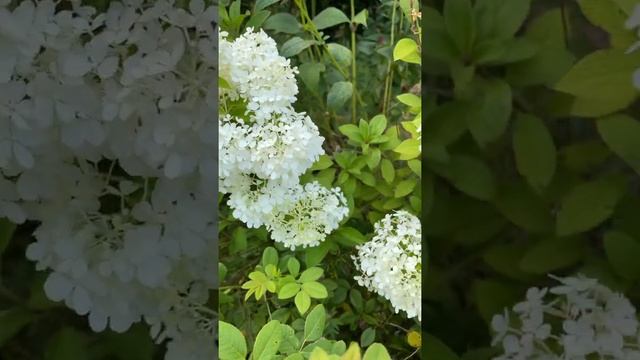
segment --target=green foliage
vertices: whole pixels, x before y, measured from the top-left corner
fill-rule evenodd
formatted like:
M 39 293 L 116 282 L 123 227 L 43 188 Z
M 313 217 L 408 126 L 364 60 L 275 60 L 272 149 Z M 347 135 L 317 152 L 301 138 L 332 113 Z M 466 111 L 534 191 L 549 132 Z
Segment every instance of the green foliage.
M 419 19 L 413 16 L 419 4 L 415 1 L 357 1 L 351 2 L 294 0 L 290 2 L 248 2 L 232 12 L 233 3 L 227 2 L 220 14 L 222 28 L 232 37 L 244 31 L 252 17 L 263 11 L 269 12 L 261 27 L 278 42 L 280 52 L 298 68 L 298 100 L 295 104 L 296 110 L 306 112 L 319 127 L 326 152 L 300 179 L 302 183 L 317 181 L 325 187 L 339 187 L 345 195 L 349 208 L 349 217 L 318 246 L 291 251 L 272 241 L 264 229 L 248 229 L 233 218 L 223 198 L 220 202 L 220 268 L 228 269 L 221 280 L 220 315 L 225 324 L 221 331 L 234 338 L 234 343 L 246 343 L 251 358 L 265 357 L 262 344 L 256 356 L 257 339 L 279 339 L 280 347 L 266 355 L 279 359 L 380 359 L 401 358 L 418 355 L 417 347 L 408 344 L 407 333 L 420 326 L 417 322 L 394 312 L 388 301 L 360 286 L 354 278 L 358 274 L 352 258 L 357 246 L 371 239 L 375 222 L 394 210 L 405 209 L 419 216 L 422 211 L 422 173 L 420 151 L 422 110 L 420 72 L 422 42 Z
M 575 2 L 475 0 L 446 0 L 423 8 L 423 17 L 427 25 L 422 63 L 428 105 L 424 113 L 426 174 L 422 192 L 428 205 L 423 226 L 429 240 L 430 260 L 427 276 L 425 307 L 429 334 L 423 339 L 431 357 L 439 359 L 492 359 L 497 350 L 490 347 L 490 317 L 524 298 L 527 287 L 544 287 L 548 282 L 547 274 L 565 275 L 581 273 L 599 278 L 603 283 L 628 293 L 634 303 L 640 299 L 633 285 L 640 275 L 636 259 L 640 256 L 640 228 L 633 219 L 640 210 L 638 187 L 640 170 L 640 121 L 636 118 L 638 91 L 633 84 L 633 74 L 640 66 L 639 52 L 626 52 L 637 40 L 637 35 L 623 26 L 634 5 L 623 0 L 580 0 Z M 395 181 L 389 167 L 382 160 L 383 180 Z

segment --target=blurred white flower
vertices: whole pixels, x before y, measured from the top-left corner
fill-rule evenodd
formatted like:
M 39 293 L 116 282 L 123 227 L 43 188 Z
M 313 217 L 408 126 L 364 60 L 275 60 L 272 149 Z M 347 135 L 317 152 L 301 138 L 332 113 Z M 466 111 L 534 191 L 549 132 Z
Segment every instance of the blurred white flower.
M 86 316 L 94 332 L 109 328 L 120 333 L 143 319 L 163 329 L 163 335 L 172 343 L 165 359 L 182 360 L 190 341 L 209 342 L 208 352 L 192 352 L 190 359 L 210 360 L 214 346 L 213 311 L 184 309 L 203 309 L 213 284 L 216 265 L 209 262 L 215 251 L 215 218 L 211 206 L 211 192 L 201 185 L 212 180 L 210 168 L 215 150 L 215 110 L 208 98 L 215 74 L 215 63 L 202 56 L 216 49 L 203 49 L 201 44 L 214 46 L 215 34 L 212 22 L 215 8 L 199 0 L 190 1 L 187 21 L 171 21 L 181 16 L 173 1 L 122 0 L 110 2 L 106 13 L 98 14 L 94 8 L 73 0 L 65 10 L 57 10 L 55 0 L 23 1 L 10 8 L 10 2 L 0 0 L 0 215 L 20 224 L 29 219 L 40 223 L 34 234 L 36 241 L 27 248 L 26 256 L 36 263 L 36 269 L 50 272 L 43 288 L 48 297 Z M 197 296 L 186 296 L 192 288 L 199 288 Z M 191 322 L 191 328 L 174 325 Z
M 638 357 L 640 330 L 634 307 L 623 295 L 614 292 L 593 279 L 582 276 L 561 278 L 550 275 L 561 284 L 550 288 L 532 288 L 528 290 L 526 300 L 514 306 L 513 311 L 518 317 L 511 318 L 507 310 L 502 314 L 495 315 L 492 320 L 492 328 L 495 333 L 492 345 L 501 344 L 504 353 L 494 360 L 521 359 L 584 359 L 595 357 L 602 359 L 634 359 Z M 526 347 L 520 345 L 524 343 L 531 345 Z

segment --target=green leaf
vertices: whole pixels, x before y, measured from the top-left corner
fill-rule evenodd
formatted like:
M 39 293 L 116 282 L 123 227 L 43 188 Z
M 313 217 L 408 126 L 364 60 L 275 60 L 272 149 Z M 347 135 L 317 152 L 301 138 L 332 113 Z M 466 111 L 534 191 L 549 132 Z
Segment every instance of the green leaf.
M 315 281 L 321 278 L 324 272 L 323 268 L 317 267 L 312 267 L 307 269 L 300 275 L 299 282 L 303 283 L 313 281 Z
M 570 52 L 565 49 L 560 49 L 552 47 L 543 47 L 530 59 L 511 65 L 507 70 L 506 80 L 515 86 L 522 86 L 543 85 L 552 86 L 570 69 L 574 62 L 575 56 Z
M 340 81 L 333 84 L 330 89 L 327 95 L 327 106 L 334 111 L 340 110 L 344 105 L 352 96 L 353 88 L 351 82 L 345 81 Z
M 395 198 L 398 198 L 406 196 L 411 193 L 414 189 L 417 183 L 417 179 L 407 179 L 398 183 L 395 188 L 394 195 Z
M 283 340 L 280 347 L 278 351 L 281 354 L 296 353 L 300 354 L 298 352 L 300 348 L 300 340 L 299 340 L 295 330 L 291 326 L 284 324 L 281 325 L 283 336 Z
M 332 161 L 330 156 L 326 154 L 324 154 L 319 157 L 319 159 L 312 165 L 313 166 L 309 169 L 313 171 L 322 170 L 329 168 L 333 165 L 333 161 Z
M 472 108 L 471 103 L 467 101 L 457 101 L 453 100 L 445 103 L 437 107 L 427 114 L 424 126 L 427 128 L 423 131 L 425 138 L 425 144 L 435 143 L 447 146 L 459 139 L 468 129 L 467 122 L 467 117 L 471 116 L 475 116 L 475 108 Z
M 478 0 L 475 4 L 474 9 L 475 17 L 477 21 L 478 37 L 484 39 L 511 39 L 522 25 L 529 14 L 530 0 L 511 0 L 507 1 L 499 0 Z
M 255 9 L 256 11 L 261 10 L 269 6 L 278 2 L 280 0 L 257 0 L 255 5 Z
M 16 225 L 12 223 L 12 222 L 5 218 L 0 218 L 0 256 L 4 252 L 13 236 L 16 228 Z
M 395 170 L 391 161 L 385 158 L 381 160 L 381 173 L 383 178 L 387 183 L 391 184 L 393 181 L 395 177 Z
M 377 167 L 380 162 L 381 158 L 381 150 L 376 148 L 371 150 L 367 156 L 367 165 L 369 169 L 373 169 Z
M 310 40 L 305 40 L 299 37 L 293 37 L 283 43 L 280 49 L 280 55 L 284 57 L 291 57 L 296 55 L 315 43 L 314 41 Z
M 489 143 L 499 138 L 506 130 L 512 111 L 512 95 L 510 86 L 505 81 L 494 79 L 489 81 L 483 82 L 479 85 L 479 91 L 478 98 L 475 102 L 476 110 L 473 116 L 467 116 L 467 121 L 470 131 L 480 146 L 484 146 Z
M 513 136 L 513 145 L 518 172 L 526 179 L 533 188 L 539 191 L 547 187 L 552 179 L 556 169 L 556 148 L 550 133 L 543 121 L 533 115 L 525 114 L 520 114 L 516 119 Z
M 458 50 L 463 54 L 469 53 L 472 47 L 475 36 L 475 20 L 470 0 L 448 0 L 444 2 L 444 11 L 443 11 L 446 29 L 456 45 Z
M 633 168 L 636 172 L 640 174 L 640 122 L 627 115 L 621 114 L 617 114 L 597 120 L 597 127 L 602 138 L 609 148 Z
M 375 328 L 369 327 L 361 334 L 360 341 L 360 345 L 364 348 L 370 345 L 375 339 L 376 332 Z
M 281 299 L 288 299 L 293 297 L 298 294 L 301 288 L 300 284 L 294 283 L 286 283 L 278 292 L 278 298 Z
M 342 11 L 334 7 L 328 7 L 316 15 L 313 19 L 313 23 L 315 24 L 316 28 L 320 30 L 334 26 L 344 23 L 349 23 L 349 18 Z
M 514 181 L 500 187 L 500 191 L 497 195 L 495 201 L 496 207 L 505 218 L 521 228 L 534 233 L 548 232 L 552 230 L 554 225 L 551 209 L 543 200 L 541 197 L 536 194 L 524 182 Z
M 357 14 L 355 16 L 352 20 L 352 22 L 356 24 L 360 24 L 366 27 L 367 27 L 368 10 L 367 9 L 363 9 Z
M 305 263 L 307 267 L 315 266 L 321 262 L 327 254 L 330 249 L 329 244 L 330 243 L 324 242 L 318 246 L 306 249 L 305 252 Z
M 350 302 L 358 313 L 363 311 L 364 304 L 363 300 L 362 295 L 359 290 L 355 289 L 351 289 L 349 293 L 349 300 Z
M 281 12 L 273 15 L 266 20 L 263 26 L 264 29 L 289 34 L 297 34 L 300 30 L 301 26 L 296 17 L 292 14 L 285 12 Z
M 371 137 L 376 137 L 382 135 L 386 129 L 387 125 L 387 119 L 384 114 L 380 114 L 375 116 L 370 120 L 369 125 L 369 133 Z
M 359 127 L 353 124 L 344 124 L 346 125 L 341 125 L 338 129 L 341 133 L 345 135 L 351 140 L 359 144 L 364 142 L 364 139 L 360 131 Z
M 603 243 L 606 254 L 609 261 L 616 273 L 625 279 L 635 281 L 640 279 L 640 263 L 638 259 L 640 255 L 640 242 L 634 238 L 624 233 L 617 231 L 610 231 L 605 234 Z
M 565 166 L 570 170 L 579 173 L 589 173 L 610 157 L 612 153 L 608 147 L 604 143 L 597 139 L 583 142 L 575 142 L 570 145 L 564 147 L 561 151 L 561 157 Z
M 450 161 L 447 166 L 443 167 L 432 164 L 432 168 L 436 169 L 458 189 L 463 192 L 477 199 L 486 200 L 492 199 L 495 194 L 496 190 L 495 178 L 491 170 L 482 160 L 466 155 L 455 155 L 450 157 Z
M 44 360 L 57 360 L 80 359 L 89 359 L 88 336 L 85 334 L 71 327 L 65 327 L 55 333 L 49 342 L 45 351 Z
M 397 96 L 398 101 L 410 107 L 411 108 L 421 108 L 421 98 L 413 94 L 409 93 L 404 93 L 406 94 L 401 94 Z
M 564 236 L 582 232 L 592 229 L 610 217 L 622 193 L 620 184 L 608 179 L 599 179 L 581 184 L 573 188 L 562 200 L 560 209 L 557 216 L 556 231 L 557 235 Z
M 392 360 L 386 348 L 382 344 L 378 343 L 374 343 L 369 347 L 368 347 L 363 356 L 363 360 Z
M 278 260 L 279 258 L 277 250 L 273 247 L 266 247 L 263 252 L 262 259 L 262 265 L 266 267 L 266 266 L 270 264 L 276 266 L 278 265 Z
M 572 114 L 595 117 L 605 115 L 627 107 L 637 98 L 638 91 L 633 87 L 632 75 L 640 62 L 640 54 L 636 53 L 626 54 L 624 49 L 605 49 L 596 51 L 581 59 L 555 86 L 556 90 L 576 96 L 576 100 L 572 106 Z
M 328 293 L 326 287 L 320 283 L 315 281 L 308 282 L 304 282 L 302 285 L 302 289 L 312 298 L 317 299 L 323 299 L 327 297 Z
M 523 243 L 508 243 L 493 246 L 484 252 L 483 257 L 484 262 L 488 265 L 495 271 L 500 274 L 516 280 L 528 280 L 529 275 L 524 272 L 520 269 L 519 262 L 527 248 Z
M 296 258 L 292 257 L 288 260 L 287 264 L 287 268 L 289 272 L 292 276 L 297 277 L 298 274 L 300 269 L 300 265 L 299 261 Z
M 269 322 L 258 332 L 253 349 L 252 358 L 254 360 L 269 360 L 276 354 L 282 340 L 282 328 L 280 322 L 277 320 L 273 320 Z
M 540 240 L 528 250 L 522 258 L 519 265 L 522 270 L 534 274 L 546 274 L 572 265 L 579 261 L 583 256 L 584 240 L 579 238 L 551 238 Z
M 533 19 L 528 27 L 525 38 L 539 45 L 537 53 L 531 58 L 508 66 L 506 79 L 510 83 L 516 86 L 544 85 L 551 86 L 555 85 L 571 68 L 575 60 L 575 56 L 571 52 L 566 49 L 565 36 L 564 18 L 561 10 L 556 8 L 548 11 L 541 15 Z
M 218 321 L 219 333 L 219 355 L 221 360 L 241 360 L 246 359 L 247 351 L 246 341 L 244 336 L 234 325 L 222 321 Z
M 24 308 L 16 308 L 0 311 L 0 332 L 0 348 L 2 346 L 35 318 L 34 314 Z
M 619 7 L 614 0 L 579 0 L 578 2 L 583 14 L 590 22 L 606 31 L 609 35 L 609 40 L 613 48 L 628 49 L 637 39 L 635 32 L 625 27 L 625 23 L 628 17 Z
M 363 172 L 360 174 L 354 176 L 357 178 L 364 184 L 371 187 L 375 187 L 376 183 L 376 179 L 375 178 L 371 173 L 367 172 Z
M 296 296 L 294 300 L 296 306 L 298 310 L 301 315 L 305 313 L 308 309 L 310 307 L 311 301 L 310 297 L 309 296 L 306 292 L 300 291 Z
M 406 139 L 400 143 L 397 147 L 392 150 L 400 154 L 400 160 L 407 160 L 412 159 L 420 155 L 421 151 L 419 146 L 422 145 L 418 139 Z
M 426 336 L 423 340 L 423 348 L 429 349 L 429 354 L 433 359 L 442 360 L 460 360 L 460 358 L 444 343 L 440 340 L 434 336 L 430 334 L 426 334 Z
M 420 55 L 417 44 L 413 39 L 408 38 L 404 38 L 399 40 L 394 48 L 393 53 L 394 62 L 399 60 L 411 63 L 421 64 L 421 60 Z
M 264 23 L 269 16 L 270 16 L 271 12 L 266 10 L 261 10 L 263 11 L 258 11 L 252 14 L 246 24 L 246 27 L 261 28 Z
M 243 227 L 238 227 L 233 230 L 232 236 L 232 240 L 230 244 L 230 254 L 234 254 L 244 250 L 247 248 L 247 238 L 246 229 Z
M 627 15 L 631 16 L 636 5 L 637 5 L 637 1 L 635 0 L 613 0 Z
M 314 307 L 311 311 L 306 318 L 304 326 L 304 339 L 309 342 L 314 341 L 320 338 L 324 332 L 326 317 L 326 313 L 323 305 L 319 304 Z
M 422 49 L 425 57 L 430 58 L 447 63 L 450 63 L 460 57 L 459 51 L 451 36 L 443 29 L 431 29 L 428 36 L 423 39 Z
M 319 84 L 320 84 L 320 74 L 325 71 L 325 65 L 321 63 L 309 62 L 304 62 L 298 66 L 299 72 L 300 77 L 304 83 L 310 90 L 319 95 L 321 91 Z
M 350 66 L 352 61 L 352 54 L 351 50 L 344 46 L 340 44 L 334 43 L 329 43 L 327 46 L 330 54 L 335 58 L 337 63 L 341 66 L 346 68 Z
M 331 360 L 328 354 L 323 348 L 319 346 L 314 346 L 316 347 L 311 348 L 310 347 L 311 351 L 309 358 L 309 360 Z
M 340 244 L 349 247 L 355 246 L 363 243 L 366 241 L 366 237 L 359 231 L 352 227 L 344 226 L 337 229 L 334 233 L 332 237 Z

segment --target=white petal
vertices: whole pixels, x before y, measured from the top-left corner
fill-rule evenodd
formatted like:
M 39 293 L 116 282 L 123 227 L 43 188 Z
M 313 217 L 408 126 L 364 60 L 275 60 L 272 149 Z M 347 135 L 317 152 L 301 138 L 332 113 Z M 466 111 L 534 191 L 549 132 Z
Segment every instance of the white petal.
M 31 169 L 34 164 L 34 160 L 33 156 L 29 150 L 24 146 L 17 142 L 13 142 L 13 151 L 15 158 L 19 164 L 23 167 L 27 169 Z
M 90 297 L 86 290 L 78 286 L 73 290 L 72 297 L 72 302 L 74 310 L 80 315 L 85 315 L 91 310 L 92 304 Z
M 89 315 L 89 324 L 91 328 L 94 332 L 99 332 L 103 331 L 106 327 L 107 323 L 107 318 L 104 314 L 96 312 L 97 311 L 92 311 Z
M 47 297 L 53 301 L 60 301 L 68 297 L 72 289 L 72 283 L 64 276 L 58 273 L 54 272 L 47 279 L 44 284 L 44 290 Z
M 97 68 L 97 74 L 103 79 L 109 78 L 113 76 L 117 70 L 119 63 L 119 58 L 116 56 L 112 56 L 105 59 Z
M 165 163 L 164 168 L 164 173 L 167 178 L 173 179 L 179 176 L 181 172 L 181 158 L 174 153 L 169 156 Z

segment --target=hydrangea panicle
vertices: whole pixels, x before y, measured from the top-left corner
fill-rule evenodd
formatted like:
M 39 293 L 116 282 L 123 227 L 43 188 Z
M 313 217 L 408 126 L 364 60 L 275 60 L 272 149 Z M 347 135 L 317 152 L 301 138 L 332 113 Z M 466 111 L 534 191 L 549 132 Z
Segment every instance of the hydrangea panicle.
M 371 240 L 357 247 L 357 256 L 353 256 L 356 266 L 362 274 L 355 277 L 359 284 L 389 300 L 397 314 L 402 309 L 410 319 L 416 317 L 421 321 L 421 286 L 422 272 L 421 223 L 417 217 L 404 210 L 388 214 L 374 225 L 374 235 Z
M 251 227 L 266 226 L 274 240 L 290 248 L 316 246 L 332 231 L 336 229 L 348 212 L 347 202 L 339 188 L 327 189 L 316 183 L 300 185 L 300 178 L 324 152 L 322 145 L 324 140 L 314 122 L 304 113 L 298 113 L 292 107 L 298 91 L 295 76 L 297 71 L 288 60 L 278 54 L 275 41 L 262 31 L 255 32 L 250 28 L 244 33 L 230 42 L 227 32 L 220 32 L 220 77 L 229 85 L 220 88 L 219 157 L 219 177 L 220 191 L 228 196 L 227 203 L 233 211 L 233 216 Z

